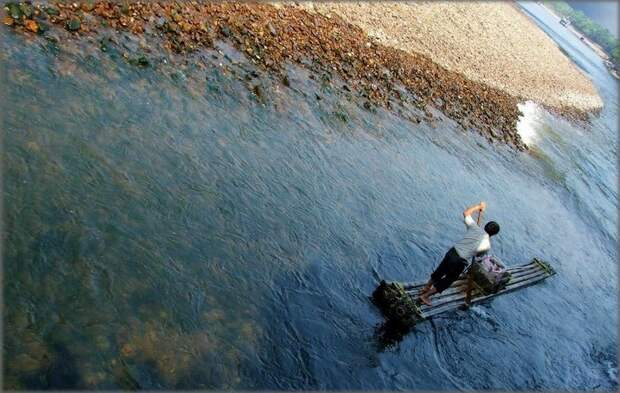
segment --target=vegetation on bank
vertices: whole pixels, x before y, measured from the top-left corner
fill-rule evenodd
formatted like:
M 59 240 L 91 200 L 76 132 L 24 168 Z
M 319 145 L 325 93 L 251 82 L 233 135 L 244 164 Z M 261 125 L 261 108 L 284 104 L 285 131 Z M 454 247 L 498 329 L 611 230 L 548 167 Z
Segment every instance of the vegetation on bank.
M 574 26 L 595 43 L 599 44 L 610 57 L 616 67 L 620 67 L 620 42 L 605 28 L 591 19 L 581 11 L 573 9 L 570 5 L 563 1 L 544 1 L 545 5 L 549 6 L 555 11 L 561 15 L 568 18 Z

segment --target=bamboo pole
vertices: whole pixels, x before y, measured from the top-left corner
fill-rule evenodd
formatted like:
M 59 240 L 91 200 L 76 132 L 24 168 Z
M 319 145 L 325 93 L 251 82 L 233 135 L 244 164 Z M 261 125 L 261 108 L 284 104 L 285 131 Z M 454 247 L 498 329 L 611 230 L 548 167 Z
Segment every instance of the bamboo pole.
M 465 292 L 458 292 L 445 297 L 437 298 L 433 298 L 433 306 L 428 306 L 423 304 L 419 307 L 423 313 L 425 312 L 444 305 L 450 303 L 464 301 L 465 297 Z M 523 282 L 526 282 L 531 280 L 535 280 L 539 278 L 545 278 L 549 275 L 542 271 L 537 271 L 510 281 L 506 288 L 509 288 Z M 484 295 L 480 296 L 474 295 L 471 300 L 489 295 Z M 497 294 L 501 293 L 503 291 L 498 291 Z M 477 289 L 475 293 L 479 293 Z
M 550 276 L 546 275 L 541 275 L 533 279 L 527 280 L 511 286 L 504 289 L 495 294 L 487 295 L 475 298 L 471 300 L 471 304 L 476 304 L 488 299 L 492 298 L 496 296 L 529 286 L 537 283 Z M 463 305 L 462 303 L 457 303 L 444 307 L 440 307 L 426 312 L 422 310 L 422 319 L 427 319 L 434 316 L 451 310 L 456 309 Z
M 508 269 L 508 272 L 514 277 L 518 277 L 532 270 L 537 270 L 544 271 L 538 264 L 534 263 L 530 263 L 530 264 L 522 266 L 516 268 Z M 466 285 L 467 280 L 466 275 L 462 275 L 463 278 L 458 279 L 444 292 L 448 291 L 453 288 L 458 288 Z M 409 289 L 405 286 L 406 291 L 412 295 L 418 295 L 425 284 L 418 284 L 420 285 L 410 286 Z M 439 295 L 435 295 L 436 298 Z

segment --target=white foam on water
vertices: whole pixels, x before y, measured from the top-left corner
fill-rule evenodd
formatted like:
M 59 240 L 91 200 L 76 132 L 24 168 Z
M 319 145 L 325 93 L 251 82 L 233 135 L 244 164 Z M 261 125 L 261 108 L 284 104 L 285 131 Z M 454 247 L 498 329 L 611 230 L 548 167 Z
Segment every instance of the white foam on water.
M 477 315 L 477 316 L 487 320 L 491 317 L 489 315 L 481 306 L 475 305 L 470 308 L 470 309 L 473 313 Z
M 608 361 L 604 363 L 606 363 L 607 373 L 608 376 L 612 382 L 617 383 L 618 381 L 618 370 L 611 361 Z
M 522 116 L 520 116 L 517 124 L 517 131 L 526 145 L 531 146 L 536 144 L 540 138 L 538 130 L 542 129 L 542 109 L 537 104 L 532 101 L 527 101 L 524 103 L 519 103 L 518 107 L 522 113 Z

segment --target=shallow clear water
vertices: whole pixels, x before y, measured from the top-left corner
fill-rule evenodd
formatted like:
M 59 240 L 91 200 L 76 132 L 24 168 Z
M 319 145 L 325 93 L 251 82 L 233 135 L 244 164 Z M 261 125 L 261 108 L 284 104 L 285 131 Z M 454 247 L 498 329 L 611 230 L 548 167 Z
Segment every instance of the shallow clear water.
M 573 56 L 582 57 L 607 106 L 591 127 L 579 128 L 534 107 L 526 125 L 535 136 L 531 152 L 522 154 L 462 131 L 449 119 L 415 125 L 385 110 L 367 111 L 354 99 L 298 68 L 289 68 L 290 88 L 265 75 L 245 79 L 252 68 L 247 62 L 231 66 L 234 72 L 222 72 L 218 64 L 230 62 L 219 55 L 206 70 L 136 69 L 106 55 L 56 53 L 2 28 L 0 33 L 3 91 L 2 110 L 4 226 L 4 373 L 7 387 L 27 388 L 446 389 L 508 388 L 608 389 L 617 387 L 616 157 L 618 88 L 591 51 L 572 44 L 563 48 Z M 460 219 L 463 208 L 482 199 L 489 203 L 486 218 L 498 221 L 503 229 L 494 242 L 495 253 L 510 264 L 526 263 L 535 255 L 549 261 L 559 274 L 545 283 L 502 297 L 466 312 L 459 311 L 420 325 L 397 345 L 388 348 L 375 331 L 383 320 L 367 298 L 379 280 L 423 281 L 463 230 Z M 246 85 L 262 84 L 266 102 L 256 99 Z M 243 59 L 222 43 L 231 58 Z

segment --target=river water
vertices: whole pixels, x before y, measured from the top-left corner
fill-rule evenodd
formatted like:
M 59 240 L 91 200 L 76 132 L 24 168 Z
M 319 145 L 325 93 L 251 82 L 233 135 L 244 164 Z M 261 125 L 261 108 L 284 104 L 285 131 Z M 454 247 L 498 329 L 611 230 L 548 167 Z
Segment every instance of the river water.
M 4 380 L 7 388 L 81 388 L 380 389 L 617 389 L 617 182 L 616 178 L 618 87 L 594 53 L 555 26 L 535 4 L 526 4 L 537 20 L 596 84 L 606 106 L 590 126 L 571 125 L 530 103 L 522 104 L 525 115 L 518 127 L 532 148 L 524 154 L 461 130 L 449 119 L 413 124 L 386 110 L 365 110 L 358 101 L 301 68 L 288 67 L 290 87 L 256 70 L 226 44 L 220 43 L 221 52 L 208 52 L 210 68 L 135 68 L 108 54 L 58 51 L 42 40 L 15 35 L 4 26 L 0 31 L 3 97 L 1 105 L 3 150 Z M 534 255 L 550 262 L 559 274 L 543 283 L 499 298 L 492 302 L 422 323 L 399 342 L 389 342 L 377 331 L 383 319 L 368 298 L 380 279 L 423 282 L 462 231 L 461 210 L 482 199 L 489 203 L 485 218 L 497 220 L 503 229 L 494 241 L 494 252 L 509 264 L 527 263 Z M 264 98 L 260 100 L 246 86 L 261 84 Z

